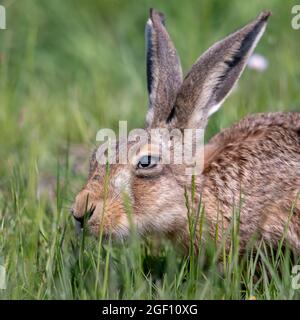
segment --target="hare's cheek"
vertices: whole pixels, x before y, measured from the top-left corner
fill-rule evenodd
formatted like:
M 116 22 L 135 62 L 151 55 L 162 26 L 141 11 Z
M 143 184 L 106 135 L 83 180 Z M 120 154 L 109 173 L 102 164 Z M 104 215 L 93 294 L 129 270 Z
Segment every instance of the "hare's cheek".
M 110 235 L 114 238 L 122 238 L 128 234 L 129 226 L 127 215 L 122 201 L 117 199 L 113 200 L 108 199 L 104 205 L 103 202 L 99 202 L 96 207 L 95 211 L 89 222 L 89 226 L 92 233 L 97 236 L 101 234 L 101 233 L 106 236 Z
M 122 168 L 115 172 L 114 175 L 111 177 L 110 182 L 110 188 L 109 192 L 111 195 L 111 197 L 123 198 L 122 199 L 126 204 L 126 206 L 132 207 L 134 201 L 134 197 L 132 187 L 132 174 L 130 170 L 126 168 Z M 113 208 L 116 204 L 118 207 L 118 201 L 115 202 L 117 203 L 111 203 Z

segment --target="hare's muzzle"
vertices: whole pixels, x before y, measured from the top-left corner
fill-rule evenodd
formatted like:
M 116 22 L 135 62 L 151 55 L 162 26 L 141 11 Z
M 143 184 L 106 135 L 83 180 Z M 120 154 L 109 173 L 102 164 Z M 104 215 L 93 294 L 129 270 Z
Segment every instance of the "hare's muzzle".
M 127 217 L 122 199 L 119 197 L 108 197 L 104 200 L 101 194 L 97 194 L 89 190 L 83 189 L 76 197 L 71 212 L 75 220 L 76 228 L 77 232 L 80 232 L 83 228 L 88 227 L 89 232 L 96 236 L 101 235 L 110 235 L 119 237 L 121 233 L 127 233 L 128 225 Z
M 91 192 L 84 190 L 83 190 L 76 196 L 74 204 L 72 210 L 71 208 L 71 213 L 74 218 L 76 222 L 76 229 L 79 230 L 83 229 L 85 222 L 87 222 L 92 216 L 95 210 L 97 203 L 95 199 L 95 198 Z

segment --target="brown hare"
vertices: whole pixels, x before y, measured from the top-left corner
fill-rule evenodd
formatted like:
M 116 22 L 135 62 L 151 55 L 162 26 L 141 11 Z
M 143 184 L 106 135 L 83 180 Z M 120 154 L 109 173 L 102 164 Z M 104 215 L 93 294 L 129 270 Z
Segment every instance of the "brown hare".
M 201 201 L 208 232 L 213 238 L 218 232 L 218 240 L 222 238 L 231 225 L 234 209 L 239 208 L 239 232 L 241 253 L 252 238 L 264 239 L 275 247 L 284 235 L 286 243 L 294 250 L 300 253 L 300 203 L 297 198 L 300 187 L 300 113 L 267 113 L 252 115 L 214 136 L 204 148 L 204 163 L 202 172 L 194 178 L 197 202 Z M 89 177 L 86 184 L 76 197 L 71 213 L 80 224 L 84 221 L 91 233 L 114 239 L 124 239 L 129 236 L 132 225 L 140 236 L 154 235 L 166 237 L 187 247 L 190 240 L 185 193 L 191 189 L 191 176 L 183 174 L 182 165 L 161 163 L 159 158 L 150 153 L 138 153 L 135 162 L 124 164 L 118 163 L 107 166 L 98 163 L 95 150 L 90 163 Z M 265 30 L 270 13 L 264 11 L 254 20 L 241 29 L 215 44 L 204 53 L 196 62 L 189 73 L 183 79 L 179 57 L 166 29 L 163 14 L 150 9 L 150 17 L 146 25 L 147 59 L 147 76 L 149 96 L 149 109 L 146 119 L 146 131 L 155 128 L 182 129 L 189 128 L 205 128 L 210 115 L 218 110 L 235 85 L 246 65 L 248 59 Z M 196 231 L 195 246 L 200 239 Z M 126 207 L 129 202 L 131 209 L 130 215 Z M 150 150 L 146 144 L 143 150 Z

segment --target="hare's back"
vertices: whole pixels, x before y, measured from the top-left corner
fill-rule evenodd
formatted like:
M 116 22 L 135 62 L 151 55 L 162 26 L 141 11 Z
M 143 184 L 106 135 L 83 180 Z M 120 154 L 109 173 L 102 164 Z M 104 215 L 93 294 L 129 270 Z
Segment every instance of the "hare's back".
M 244 235 L 244 239 L 248 239 L 258 228 L 268 239 L 278 239 L 291 212 L 290 242 L 292 246 L 300 250 L 300 202 L 299 198 L 300 186 L 300 113 L 277 113 L 256 115 L 244 119 L 230 128 L 225 130 L 213 138 L 209 143 L 203 174 L 204 178 L 204 200 L 209 211 L 213 214 L 217 205 L 229 222 L 231 218 L 233 204 L 241 206 L 241 231 Z M 275 237 L 273 232 L 277 233 Z
M 219 133 L 214 136 L 209 142 L 209 144 L 224 144 L 234 141 L 242 139 L 252 134 L 256 130 L 275 126 L 280 127 L 298 132 L 300 129 L 300 112 L 276 112 L 272 113 L 260 113 L 251 115 L 244 118 L 229 128 L 225 129 Z

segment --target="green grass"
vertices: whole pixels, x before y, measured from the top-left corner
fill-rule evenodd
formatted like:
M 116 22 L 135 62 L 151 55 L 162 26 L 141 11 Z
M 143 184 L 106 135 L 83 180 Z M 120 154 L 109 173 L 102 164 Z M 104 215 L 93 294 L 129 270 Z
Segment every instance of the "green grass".
M 233 227 L 232 249 L 228 256 L 224 255 L 221 248 L 216 248 L 213 240 L 201 245 L 200 255 L 184 257 L 168 242 L 149 240 L 142 243 L 134 237 L 126 244 L 104 244 L 89 237 L 76 238 L 72 219 L 69 213 L 69 208 L 74 196 L 85 181 L 90 150 L 96 143 L 96 132 L 103 127 L 116 129 L 119 120 L 128 120 L 130 128 L 142 127 L 147 105 L 144 52 L 144 26 L 150 6 L 166 12 L 168 28 L 181 56 L 183 68 L 186 72 L 199 55 L 214 42 L 246 23 L 264 9 L 271 9 L 273 13 L 266 33 L 256 51 L 266 55 L 271 66 L 262 74 L 247 69 L 239 83 L 239 87 L 226 102 L 221 110 L 211 118 L 206 134 L 207 138 L 249 113 L 282 110 L 300 110 L 300 69 L 299 64 L 300 44 L 299 40 L 300 32 L 291 28 L 291 8 L 295 1 L 251 1 L 246 4 L 242 1 L 129 1 L 29 0 L 17 1 L 2 1 L 7 11 L 7 31 L 0 30 L 0 263 L 7 268 L 8 284 L 7 290 L 0 290 L 0 299 L 74 299 L 123 298 L 150 299 L 154 298 L 227 299 L 247 299 L 254 295 L 257 299 L 300 299 L 300 291 L 291 289 L 291 268 L 299 261 L 288 250 L 270 251 L 263 242 L 254 251 L 250 246 L 248 253 L 240 260 L 237 255 L 238 231 Z M 217 255 L 221 252 L 221 263 L 217 264 Z

